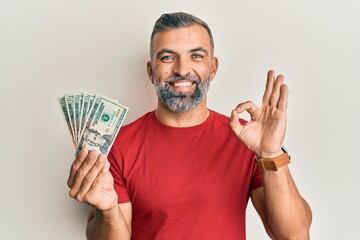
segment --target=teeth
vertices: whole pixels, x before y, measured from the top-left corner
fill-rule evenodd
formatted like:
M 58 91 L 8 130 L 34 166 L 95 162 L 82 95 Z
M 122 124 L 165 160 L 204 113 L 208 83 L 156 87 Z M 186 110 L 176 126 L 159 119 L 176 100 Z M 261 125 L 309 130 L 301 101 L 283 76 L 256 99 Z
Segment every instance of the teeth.
M 174 85 L 176 87 L 187 87 L 192 85 L 192 83 L 190 82 L 175 82 Z

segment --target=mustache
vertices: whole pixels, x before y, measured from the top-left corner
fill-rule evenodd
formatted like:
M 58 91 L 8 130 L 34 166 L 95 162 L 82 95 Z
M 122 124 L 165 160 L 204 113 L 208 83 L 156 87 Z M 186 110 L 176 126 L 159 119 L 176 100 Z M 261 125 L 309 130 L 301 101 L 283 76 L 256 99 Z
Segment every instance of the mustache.
M 201 81 L 199 77 L 193 76 L 175 76 L 168 78 L 163 82 L 167 83 L 171 83 L 177 81 L 187 80 L 188 81 L 192 81 L 196 83 L 200 83 Z

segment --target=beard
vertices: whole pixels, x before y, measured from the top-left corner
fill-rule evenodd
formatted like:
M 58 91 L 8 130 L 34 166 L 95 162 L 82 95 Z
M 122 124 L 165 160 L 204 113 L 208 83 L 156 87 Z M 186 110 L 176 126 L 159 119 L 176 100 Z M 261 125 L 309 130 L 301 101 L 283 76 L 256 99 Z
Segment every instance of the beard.
M 206 79 L 207 80 L 201 81 L 199 77 L 192 78 L 194 77 L 172 77 L 165 80 L 163 86 L 159 80 L 155 79 L 154 83 L 154 87 L 157 95 L 162 102 L 171 110 L 177 112 L 185 112 L 190 111 L 194 109 L 202 102 L 208 91 L 210 86 L 210 78 Z M 188 80 L 193 81 L 196 86 L 194 90 L 190 92 L 175 92 L 170 89 L 170 83 L 180 80 Z

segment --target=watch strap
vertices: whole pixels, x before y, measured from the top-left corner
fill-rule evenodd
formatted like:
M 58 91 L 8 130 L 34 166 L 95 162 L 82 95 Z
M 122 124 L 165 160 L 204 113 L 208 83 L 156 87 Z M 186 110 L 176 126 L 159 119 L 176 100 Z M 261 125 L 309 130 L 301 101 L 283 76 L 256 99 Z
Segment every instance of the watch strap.
M 264 159 L 259 159 L 261 160 L 256 159 L 257 164 L 260 170 L 272 171 L 276 171 L 281 167 L 286 165 L 290 163 L 290 158 L 287 152 L 285 152 L 285 153 L 279 156 L 274 158 Z

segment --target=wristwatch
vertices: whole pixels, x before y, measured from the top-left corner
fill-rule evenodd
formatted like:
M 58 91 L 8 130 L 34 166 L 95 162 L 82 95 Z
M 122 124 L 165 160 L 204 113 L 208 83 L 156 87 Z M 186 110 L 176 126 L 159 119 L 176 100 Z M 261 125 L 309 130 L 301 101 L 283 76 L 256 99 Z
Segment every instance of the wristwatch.
M 282 149 L 284 153 L 278 157 L 266 159 L 259 159 L 256 157 L 255 159 L 260 170 L 265 171 L 276 171 L 281 167 L 286 165 L 290 163 L 290 157 L 285 147 L 282 147 Z

